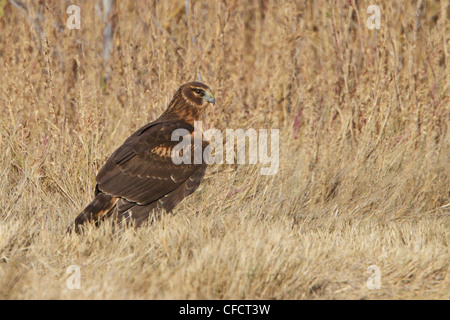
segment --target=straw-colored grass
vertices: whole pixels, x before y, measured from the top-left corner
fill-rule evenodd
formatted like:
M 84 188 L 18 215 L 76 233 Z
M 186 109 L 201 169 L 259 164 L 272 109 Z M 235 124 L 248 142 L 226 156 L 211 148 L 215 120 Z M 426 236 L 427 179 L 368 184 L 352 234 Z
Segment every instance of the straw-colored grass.
M 103 60 L 101 1 L 77 1 L 81 9 L 81 30 L 66 29 L 68 1 L 25 1 L 28 10 L 0 0 L 0 299 L 134 299 L 426 299 L 449 299 L 450 231 L 449 54 L 449 1 L 377 1 L 381 8 L 381 29 L 372 31 L 366 26 L 368 1 L 152 1 L 117 0 L 113 49 L 109 62 Z M 280 165 L 277 175 L 261 176 L 260 165 L 212 165 L 199 190 L 154 224 L 113 235 L 109 224 L 89 228 L 84 235 L 65 234 L 66 228 L 93 197 L 96 173 L 111 153 L 137 128 L 159 117 L 179 85 L 199 78 L 214 91 L 217 104 L 206 113 L 208 128 L 280 129 Z M 69 290 L 66 284 L 69 265 L 80 266 L 81 289 Z M 378 265 L 381 273 L 381 289 L 369 290 L 366 285 L 370 265 Z M 111 69 L 109 81 L 104 81 L 107 67 Z

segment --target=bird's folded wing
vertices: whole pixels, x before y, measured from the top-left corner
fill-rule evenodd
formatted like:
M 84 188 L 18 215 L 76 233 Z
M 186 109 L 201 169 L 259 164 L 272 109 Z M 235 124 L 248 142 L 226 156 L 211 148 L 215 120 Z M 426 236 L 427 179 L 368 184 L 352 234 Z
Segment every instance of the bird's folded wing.
M 96 179 L 99 191 L 142 205 L 146 205 L 159 199 L 176 189 L 188 180 L 189 185 L 196 188 L 200 184 L 207 164 L 175 164 L 171 159 L 172 149 L 181 141 L 171 141 L 173 131 L 177 129 L 184 129 L 191 133 L 193 129 L 190 124 L 174 122 L 175 123 L 162 123 L 148 124 L 137 131 L 129 138 L 113 153 L 99 172 Z M 192 140 L 192 155 L 194 145 Z

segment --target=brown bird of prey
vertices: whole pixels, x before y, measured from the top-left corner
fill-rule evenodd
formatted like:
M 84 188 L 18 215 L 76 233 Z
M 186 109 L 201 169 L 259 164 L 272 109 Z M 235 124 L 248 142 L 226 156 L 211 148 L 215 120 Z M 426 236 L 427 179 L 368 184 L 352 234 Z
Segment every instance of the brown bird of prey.
M 188 164 L 184 163 L 176 164 L 172 161 L 172 150 L 180 141 L 172 141 L 172 133 L 178 129 L 186 129 L 193 138 L 194 126 L 194 121 L 200 121 L 203 112 L 209 103 L 215 104 L 215 99 L 209 87 L 199 82 L 191 82 L 181 86 L 175 94 L 166 111 L 156 120 L 143 126 L 128 138 L 108 159 L 96 177 L 95 197 L 89 205 L 81 212 L 75 220 L 75 229 L 79 231 L 81 225 L 89 221 L 96 223 L 108 218 L 113 219 L 115 223 L 121 223 L 132 220 L 138 226 L 152 217 L 158 216 L 161 211 L 169 212 L 187 196 L 193 193 L 199 186 L 203 179 L 207 164 L 203 162 L 193 161 Z M 192 144 L 191 154 L 194 154 L 194 142 L 192 138 Z M 207 143 L 202 141 L 202 150 L 206 147 Z

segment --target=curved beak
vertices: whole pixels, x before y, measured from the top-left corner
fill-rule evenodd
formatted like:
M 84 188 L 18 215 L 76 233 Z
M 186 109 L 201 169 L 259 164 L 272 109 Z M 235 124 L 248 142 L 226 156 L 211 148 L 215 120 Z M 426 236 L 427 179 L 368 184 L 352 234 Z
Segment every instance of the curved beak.
M 203 98 L 204 99 L 210 103 L 213 103 L 211 104 L 215 105 L 215 99 L 212 93 L 208 91 L 207 90 Z

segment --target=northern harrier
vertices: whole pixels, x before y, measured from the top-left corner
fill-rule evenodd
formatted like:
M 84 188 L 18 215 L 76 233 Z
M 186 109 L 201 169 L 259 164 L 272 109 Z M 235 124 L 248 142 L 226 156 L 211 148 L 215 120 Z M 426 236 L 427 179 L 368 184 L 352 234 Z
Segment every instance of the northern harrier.
M 194 127 L 194 122 L 201 119 L 202 113 L 209 103 L 215 103 L 215 99 L 208 86 L 198 82 L 191 82 L 181 86 L 174 96 L 167 109 L 158 119 L 142 127 L 129 137 L 108 159 L 96 177 L 95 198 L 78 216 L 75 220 L 75 227 L 78 231 L 80 226 L 89 221 L 97 223 L 107 218 L 111 218 L 118 223 L 131 219 L 138 225 L 147 220 L 152 213 L 158 213 L 162 210 L 169 212 L 181 201 L 196 190 L 203 179 L 206 169 L 206 163 L 176 164 L 172 161 L 171 154 L 172 148 L 177 145 L 179 141 L 171 141 L 172 133 L 177 129 L 186 129 L 193 137 Z M 202 149 L 208 144 L 203 141 Z

